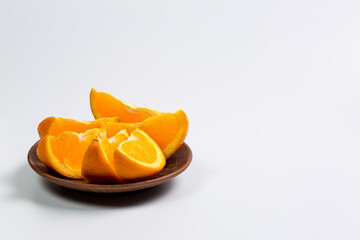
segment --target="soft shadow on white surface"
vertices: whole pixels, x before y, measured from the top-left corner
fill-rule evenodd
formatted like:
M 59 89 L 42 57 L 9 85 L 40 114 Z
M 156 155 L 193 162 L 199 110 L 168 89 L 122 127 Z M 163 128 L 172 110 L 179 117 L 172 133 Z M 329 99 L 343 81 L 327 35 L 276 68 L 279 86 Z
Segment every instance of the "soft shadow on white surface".
M 127 207 L 143 205 L 160 198 L 169 193 L 173 188 L 175 184 L 175 181 L 170 181 L 159 186 L 148 189 L 128 193 L 110 194 L 101 194 L 82 192 L 69 189 L 59 186 L 42 179 L 33 172 L 30 166 L 24 164 L 11 174 L 7 179 L 10 185 L 13 189 L 12 199 L 16 199 L 28 201 L 44 206 L 53 208 L 85 210 L 94 209 L 94 207 L 100 208 Z

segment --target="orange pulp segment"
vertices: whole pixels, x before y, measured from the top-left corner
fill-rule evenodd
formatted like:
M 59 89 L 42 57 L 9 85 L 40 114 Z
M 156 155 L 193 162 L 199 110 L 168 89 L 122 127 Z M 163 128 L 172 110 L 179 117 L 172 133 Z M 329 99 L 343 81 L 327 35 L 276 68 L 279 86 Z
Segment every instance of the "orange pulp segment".
M 114 183 L 121 182 L 115 171 L 114 166 L 114 152 L 120 143 L 128 139 L 129 136 L 126 130 L 122 130 L 117 134 L 109 139 L 107 137 L 97 136 L 94 139 L 91 143 L 84 156 L 81 168 L 82 177 L 92 183 Z
M 134 123 L 135 122 L 141 122 L 150 117 L 161 113 L 157 111 L 141 107 L 137 107 L 129 104 L 118 99 L 109 94 L 104 92 L 100 92 L 93 88 L 90 93 L 90 105 L 93 116 L 97 119 L 107 117 L 118 117 L 120 122 Z
M 82 133 L 90 129 L 97 128 L 104 128 L 106 122 L 117 122 L 118 120 L 116 117 L 104 118 L 92 121 L 79 121 L 72 119 L 63 118 L 57 117 L 48 117 L 41 122 L 38 126 L 38 133 L 41 139 L 47 135 L 58 136 L 61 132 L 68 131 L 78 133 Z
M 106 133 L 104 129 L 92 129 L 82 133 L 78 134 L 73 132 L 63 132 L 56 136 L 47 135 L 40 140 L 37 150 L 37 154 L 39 159 L 49 168 L 58 173 L 66 177 L 74 179 L 82 179 L 81 170 L 81 166 L 84 155 L 88 147 L 96 135 L 101 134 L 106 138 Z
M 121 143 L 114 153 L 114 166 L 118 176 L 124 183 L 137 181 L 147 179 L 152 177 L 158 173 L 162 170 L 166 163 L 165 157 L 162 151 L 154 140 L 150 136 L 140 129 L 135 129 L 131 134 L 129 138 L 125 141 Z
M 151 117 L 140 123 L 116 123 L 110 122 L 106 123 L 106 128 L 108 136 L 111 137 L 122 129 L 126 129 L 130 133 L 137 128 L 145 132 L 158 144 L 160 148 L 163 152 L 166 158 L 169 158 L 181 145 L 184 141 L 186 137 L 188 131 L 188 127 L 189 123 L 186 115 L 183 110 L 179 110 L 174 113 L 165 113 L 161 114 Z

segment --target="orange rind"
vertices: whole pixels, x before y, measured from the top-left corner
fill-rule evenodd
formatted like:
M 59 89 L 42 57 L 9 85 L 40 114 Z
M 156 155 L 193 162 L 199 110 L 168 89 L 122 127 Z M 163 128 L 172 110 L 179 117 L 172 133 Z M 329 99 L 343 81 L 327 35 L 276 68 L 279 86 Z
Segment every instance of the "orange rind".
M 96 136 L 89 146 L 85 154 L 82 162 L 81 171 L 83 178 L 92 183 L 116 183 L 121 182 L 115 171 L 114 166 L 114 152 L 120 143 L 128 139 L 129 136 L 125 129 L 116 134 L 116 135 L 109 139 L 106 137 L 100 136 Z
M 63 132 L 56 136 L 47 135 L 40 140 L 37 150 L 37 155 L 40 160 L 49 168 L 54 171 L 66 177 L 74 179 L 82 179 L 81 168 L 83 157 L 89 146 L 92 141 L 96 135 L 101 135 L 106 138 L 106 133 L 104 129 L 92 129 L 82 133 L 78 134 L 73 132 Z
M 165 157 L 168 158 L 179 148 L 184 141 L 186 137 L 188 131 L 188 127 L 189 123 L 186 115 L 183 110 L 179 110 L 174 113 L 165 113 L 161 114 L 151 117 L 140 123 L 118 123 L 110 122 L 106 123 L 106 128 L 109 138 L 118 132 L 123 129 L 125 129 L 129 132 L 131 132 L 137 128 L 145 132 L 157 143 L 164 153 Z
M 165 157 L 162 151 L 154 140 L 150 136 L 140 129 L 137 129 L 133 131 L 128 139 L 120 144 L 114 153 L 114 165 L 117 175 L 123 183 L 133 182 L 148 179 L 154 176 L 162 170 L 166 163 Z
M 82 133 L 90 129 L 97 128 L 104 128 L 107 122 L 118 122 L 118 118 L 114 117 L 107 118 L 103 118 L 92 121 L 79 121 L 72 119 L 56 117 L 48 117 L 43 120 L 38 126 L 38 133 L 40 138 L 47 136 L 45 135 L 57 136 L 64 131 L 68 131 L 78 133 Z
M 93 88 L 90 93 L 90 104 L 91 110 L 95 119 L 103 118 L 108 117 L 118 117 L 119 122 L 133 123 L 137 122 L 141 122 L 148 118 L 161 113 L 158 111 L 132 105 L 120 100 L 109 94 L 104 92 L 101 92 Z

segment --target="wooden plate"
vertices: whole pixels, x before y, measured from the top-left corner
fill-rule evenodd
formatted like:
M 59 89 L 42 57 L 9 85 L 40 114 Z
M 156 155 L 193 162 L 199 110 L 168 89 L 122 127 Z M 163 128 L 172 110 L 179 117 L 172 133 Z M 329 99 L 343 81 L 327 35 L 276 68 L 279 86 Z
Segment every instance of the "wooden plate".
M 75 180 L 64 177 L 48 169 L 37 157 L 36 151 L 39 141 L 30 148 L 28 155 L 28 162 L 34 171 L 49 181 L 64 187 L 87 192 L 108 193 L 117 193 L 134 191 L 153 187 L 168 181 L 181 173 L 188 167 L 192 160 L 192 154 L 191 150 L 187 144 L 183 143 L 181 147 L 168 159 L 166 164 L 162 171 L 152 179 L 135 183 L 117 184 L 93 184 L 83 180 Z

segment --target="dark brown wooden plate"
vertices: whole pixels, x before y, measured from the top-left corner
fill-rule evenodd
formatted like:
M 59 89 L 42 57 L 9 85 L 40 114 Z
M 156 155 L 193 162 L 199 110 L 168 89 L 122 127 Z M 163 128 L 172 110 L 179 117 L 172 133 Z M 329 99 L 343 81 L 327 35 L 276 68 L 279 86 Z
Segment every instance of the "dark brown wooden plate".
M 84 180 L 75 180 L 64 177 L 48 169 L 37 157 L 36 151 L 39 141 L 30 148 L 28 155 L 28 162 L 34 171 L 49 181 L 64 187 L 87 192 L 108 193 L 117 193 L 134 191 L 153 187 L 168 181 L 181 173 L 188 167 L 192 160 L 192 154 L 191 150 L 187 144 L 183 143 L 181 147 L 168 159 L 166 164 L 162 171 L 153 178 L 149 180 L 142 181 L 134 183 L 118 184 L 96 184 L 90 183 Z

